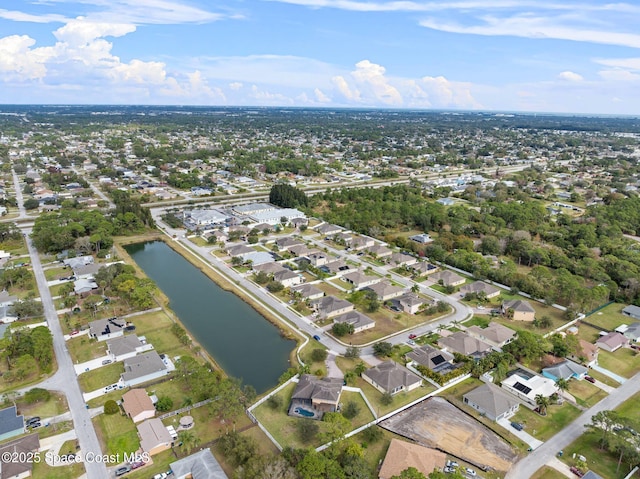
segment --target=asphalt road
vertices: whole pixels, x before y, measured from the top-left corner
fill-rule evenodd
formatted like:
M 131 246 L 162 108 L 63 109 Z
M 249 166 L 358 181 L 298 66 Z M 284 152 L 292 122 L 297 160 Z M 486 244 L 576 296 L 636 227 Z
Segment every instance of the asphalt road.
M 582 414 L 573 422 L 523 459 L 514 465 L 504 479 L 520 479 L 532 477 L 535 472 L 556 456 L 558 452 L 568 446 L 586 431 L 585 425 L 590 423 L 593 415 L 605 410 L 612 410 L 635 394 L 640 391 L 640 372 L 619 387 L 608 396 Z M 593 451 L 591 455 L 584 453 L 589 461 L 598 459 L 593 455 L 597 452 Z
M 67 349 L 61 327 L 40 260 L 39 256 L 31 240 L 28 236 L 29 230 L 22 230 L 27 234 L 26 239 L 32 266 L 44 311 L 44 316 L 53 335 L 53 344 L 58 366 L 56 374 L 37 386 L 58 391 L 65 394 L 72 418 L 77 437 L 83 457 L 88 453 L 100 455 L 101 451 L 100 445 L 78 383 L 72 361 Z M 109 477 L 105 464 L 98 462 L 85 462 L 86 473 L 88 478 L 104 478 Z

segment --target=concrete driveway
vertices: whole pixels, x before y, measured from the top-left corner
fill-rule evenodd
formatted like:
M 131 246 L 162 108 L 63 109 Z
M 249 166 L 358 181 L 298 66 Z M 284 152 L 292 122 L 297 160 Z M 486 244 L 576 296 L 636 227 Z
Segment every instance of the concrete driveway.
M 523 430 L 519 431 L 511 426 L 511 420 L 503 418 L 497 421 L 498 424 L 509 431 L 511 433 L 519 438 L 524 442 L 528 444 L 534 450 L 539 447 L 543 444 L 543 442 L 535 438 Z

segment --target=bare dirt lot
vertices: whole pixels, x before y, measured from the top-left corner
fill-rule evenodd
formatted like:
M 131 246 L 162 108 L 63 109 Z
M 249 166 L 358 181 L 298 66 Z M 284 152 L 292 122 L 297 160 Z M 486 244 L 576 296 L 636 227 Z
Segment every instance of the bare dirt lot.
M 507 471 L 517 459 L 517 455 L 510 445 L 492 431 L 462 412 L 443 398 L 433 397 L 390 418 L 380 423 L 382 427 L 403 436 L 410 438 L 425 446 L 436 448 L 479 467 L 488 466 L 500 471 Z

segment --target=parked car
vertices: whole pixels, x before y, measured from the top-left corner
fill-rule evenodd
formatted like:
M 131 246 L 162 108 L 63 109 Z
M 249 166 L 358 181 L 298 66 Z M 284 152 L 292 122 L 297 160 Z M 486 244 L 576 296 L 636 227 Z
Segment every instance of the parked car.
M 35 429 L 41 427 L 42 423 L 38 421 L 38 422 L 33 423 L 28 426 L 32 429 Z
M 319 335 L 314 335 L 313 338 L 314 339 L 317 341 L 320 341 L 321 339 Z
M 32 424 L 39 423 L 41 420 L 42 419 L 38 416 L 34 416 L 36 417 L 29 418 L 29 419 L 25 421 L 26 426 L 31 426 Z
M 78 334 L 81 332 L 78 330 L 74 330 L 70 332 L 70 336 L 73 336 Z
M 107 365 L 112 363 L 112 360 L 111 359 L 107 359 L 102 361 L 102 365 Z
M 443 471 L 445 473 L 451 473 L 455 472 L 455 468 L 447 466 L 446 466 Z
M 587 381 L 591 383 L 595 383 L 597 381 L 592 377 L 587 375 L 583 378 Z
M 118 467 L 115 471 L 115 476 L 118 477 L 119 477 L 131 471 L 131 467 L 128 465 Z
M 145 465 L 145 462 L 141 461 L 137 461 L 129 464 L 132 470 L 137 469 Z
M 459 465 L 456 461 L 448 460 L 446 462 L 446 466 L 449 467 L 454 468 L 459 466 Z
M 511 426 L 515 429 L 519 431 L 521 431 L 524 429 L 524 425 L 520 423 L 516 422 L 511 422 Z
M 475 470 L 474 470 L 470 468 L 465 468 L 465 471 L 466 475 L 473 477 L 475 477 L 477 475 Z
M 418 336 L 415 334 L 409 334 L 409 339 L 414 339 Z
M 577 468 L 578 467 L 572 466 L 570 467 L 570 471 L 574 474 L 579 477 L 581 477 L 585 474 Z
M 164 472 L 154 475 L 153 479 L 166 479 L 167 477 L 167 473 L 165 472 Z

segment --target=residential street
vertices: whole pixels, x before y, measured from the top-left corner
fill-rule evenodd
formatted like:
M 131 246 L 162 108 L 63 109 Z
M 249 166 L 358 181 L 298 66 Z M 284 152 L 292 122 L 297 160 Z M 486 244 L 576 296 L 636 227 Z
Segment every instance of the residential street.
M 614 409 L 635 394 L 640 391 L 640 372 L 627 381 L 608 396 L 581 415 L 572 423 L 531 453 L 527 457 L 515 464 L 505 477 L 505 479 L 516 479 L 529 478 L 539 469 L 554 458 L 558 452 L 570 444 L 586 431 L 585 425 L 591 423 L 591 417 L 601 411 Z M 588 463 L 597 460 L 593 457 L 587 457 Z
M 32 266 L 44 311 L 44 316 L 52 333 L 54 349 L 58 365 L 58 370 L 55 375 L 37 386 L 58 391 L 66 395 L 67 401 L 71 414 L 82 455 L 91 452 L 97 455 L 101 454 L 100 445 L 78 383 L 72 361 L 67 349 L 61 327 L 40 260 L 39 256 L 29 236 L 30 230 L 23 230 L 27 236 L 25 237 L 29 251 Z M 105 464 L 98 462 L 84 462 L 88 478 L 107 478 L 108 474 Z

